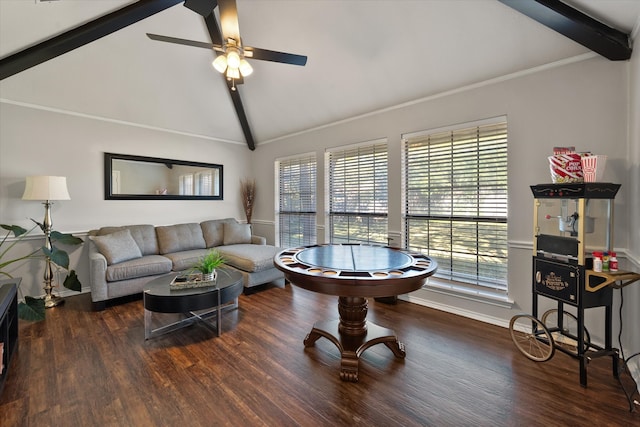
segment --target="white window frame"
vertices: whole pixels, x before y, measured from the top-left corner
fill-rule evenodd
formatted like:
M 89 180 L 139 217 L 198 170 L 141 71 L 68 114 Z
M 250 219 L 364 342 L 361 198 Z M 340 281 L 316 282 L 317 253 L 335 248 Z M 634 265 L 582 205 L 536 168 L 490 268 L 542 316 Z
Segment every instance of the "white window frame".
M 312 245 L 317 243 L 317 161 L 315 152 L 312 152 L 276 159 L 274 175 L 275 175 L 275 235 L 276 245 L 288 247 Z M 309 188 L 303 189 L 296 194 L 292 194 L 292 197 L 299 197 L 300 203 L 297 209 L 285 211 L 281 191 L 283 187 L 282 178 L 282 167 L 287 164 L 292 165 L 297 162 L 299 164 L 313 164 L 313 176 L 309 178 L 312 182 Z M 284 229 L 283 219 L 290 218 L 299 217 L 301 222 L 299 230 L 301 237 L 297 239 L 292 239 L 290 235 L 286 241 L 283 237 Z M 301 205 L 305 205 L 305 209 L 301 209 Z
M 402 169 L 403 240 L 407 248 L 418 250 L 438 260 L 438 255 L 445 256 L 435 276 L 435 287 L 445 288 L 482 295 L 490 294 L 505 298 L 508 290 L 507 271 L 508 250 L 507 231 L 508 202 L 507 194 L 508 140 L 507 117 L 502 116 L 494 118 L 442 128 L 406 134 L 402 136 Z M 409 145 L 427 144 L 426 138 L 442 136 L 447 132 L 457 135 L 472 129 L 484 129 L 488 126 L 498 126 L 504 124 L 505 139 L 503 147 L 498 144 L 500 152 L 505 156 L 499 160 L 499 174 L 494 175 L 499 182 L 496 188 L 489 188 L 489 191 L 495 191 L 494 198 L 478 196 L 475 207 L 479 208 L 474 214 L 461 212 L 460 204 L 455 205 L 452 200 L 452 209 L 457 211 L 446 215 L 429 213 L 420 215 L 416 212 L 425 206 L 411 207 L 417 202 L 408 200 L 408 193 L 419 191 L 408 183 L 411 171 L 408 162 Z M 494 234 L 489 236 L 491 247 L 484 255 L 480 250 L 473 253 L 458 253 L 454 246 L 463 240 L 461 236 L 449 235 L 452 245 L 447 249 L 423 247 L 417 245 L 411 234 L 412 220 L 414 225 L 422 221 L 434 224 L 438 221 L 442 224 L 450 224 L 452 230 L 463 224 L 473 223 L 486 225 Z M 464 268 L 475 263 L 477 272 L 470 274 Z M 478 147 L 478 159 L 483 155 L 482 149 Z M 459 260 L 467 258 L 467 264 Z M 470 234 L 465 234 L 468 242 Z M 433 194 L 429 188 L 429 197 Z M 474 194 L 473 190 L 465 194 Z M 493 215 L 486 214 L 493 211 Z M 433 191 L 442 190 L 438 188 Z
M 332 243 L 353 243 L 388 244 L 388 146 L 387 139 L 383 138 L 359 143 L 332 148 L 325 150 L 325 222 L 326 226 L 325 233 L 325 241 Z M 387 198 L 377 200 L 372 206 L 355 210 L 347 208 L 347 197 L 359 197 L 366 192 L 364 181 L 361 186 L 359 175 L 357 189 L 342 195 L 343 202 L 341 207 L 334 199 L 333 180 L 334 173 L 333 164 L 336 157 L 340 158 L 344 156 L 359 155 L 361 151 L 363 156 L 372 153 L 384 154 L 384 164 L 378 169 L 374 165 L 374 170 L 384 174 L 384 182 L 377 180 L 369 180 L 368 185 L 373 185 L 373 193 L 377 196 L 384 194 Z M 334 233 L 338 217 L 343 221 L 343 227 L 346 227 L 346 236 L 337 237 Z M 366 237 L 362 233 L 359 237 L 351 232 L 351 224 L 354 224 L 354 229 L 360 231 L 367 229 Z M 351 164 L 359 167 L 360 161 Z M 379 229 L 381 225 L 385 226 L 382 233 Z M 380 164 L 379 159 L 373 163 Z M 360 200 L 355 204 L 360 205 Z M 348 183 L 352 187 L 353 182 Z M 367 188 L 371 191 L 371 187 Z

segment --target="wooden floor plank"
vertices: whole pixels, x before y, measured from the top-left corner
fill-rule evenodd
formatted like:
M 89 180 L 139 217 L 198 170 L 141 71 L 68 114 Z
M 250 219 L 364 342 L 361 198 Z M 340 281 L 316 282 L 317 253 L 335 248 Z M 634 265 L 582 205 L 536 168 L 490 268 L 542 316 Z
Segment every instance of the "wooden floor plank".
M 400 425 L 404 426 L 445 425 L 500 426 L 575 425 L 623 426 L 640 425 L 640 412 L 630 412 L 623 392 L 612 375 L 610 359 L 595 359 L 588 366 L 589 388 L 579 386 L 578 361 L 560 352 L 546 363 L 531 362 L 514 349 L 508 330 L 406 302 L 390 305 L 369 301 L 369 319 L 394 330 L 406 346 L 407 358 L 398 360 L 385 345 L 374 345 L 362 355 L 358 384 L 339 380 L 340 358 L 334 344 L 323 338 L 307 349 L 302 342 L 316 320 L 337 318 L 337 297 L 318 295 L 289 285 L 240 296 L 240 308 L 224 313 L 221 337 L 197 325 L 145 342 L 142 301 L 133 301 L 93 313 L 89 294 L 69 297 L 64 305 L 47 311 L 47 321 L 37 323 L 19 322 L 19 350 L 12 363 L 0 404 L 0 426 L 59 425 L 148 426 L 172 425 L 209 426 L 215 425 L 252 426 Z

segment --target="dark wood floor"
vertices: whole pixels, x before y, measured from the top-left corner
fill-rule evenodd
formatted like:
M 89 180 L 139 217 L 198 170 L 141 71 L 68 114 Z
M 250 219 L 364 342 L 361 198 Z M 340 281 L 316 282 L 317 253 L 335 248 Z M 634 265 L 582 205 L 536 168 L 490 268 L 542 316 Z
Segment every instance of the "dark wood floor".
M 312 426 L 316 425 L 539 426 L 571 425 L 624 426 L 640 425 L 640 411 L 631 412 L 618 382 L 612 376 L 610 359 L 595 359 L 589 366 L 589 388 L 580 388 L 576 360 L 560 352 L 546 363 L 531 362 L 514 349 L 508 330 L 404 302 L 392 306 L 370 301 L 368 318 L 384 326 L 394 328 L 406 346 L 407 358 L 397 360 L 383 344 L 372 347 L 363 354 L 359 383 L 346 383 L 339 380 L 339 360 L 336 348 L 327 339 L 320 339 L 314 347 L 305 349 L 302 342 L 315 320 L 337 317 L 336 298 L 312 293 L 287 285 L 285 289 L 272 288 L 240 298 L 240 309 L 225 313 L 222 336 L 216 339 L 206 327 L 194 326 L 151 341 L 144 341 L 142 301 L 135 301 L 92 313 L 88 294 L 68 298 L 65 305 L 47 311 L 47 321 L 33 324 L 20 321 L 19 352 L 14 360 L 0 403 L 0 426 L 210 426 L 219 425 Z

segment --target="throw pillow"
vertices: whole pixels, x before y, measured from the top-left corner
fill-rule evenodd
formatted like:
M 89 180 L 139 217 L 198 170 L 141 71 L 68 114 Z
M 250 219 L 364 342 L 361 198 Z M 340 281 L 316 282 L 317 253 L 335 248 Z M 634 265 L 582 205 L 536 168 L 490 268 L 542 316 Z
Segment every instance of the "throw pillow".
M 140 249 L 133 238 L 129 230 L 125 229 L 126 230 L 118 231 L 113 233 L 100 236 L 94 236 L 91 238 L 96 245 L 100 253 L 105 256 L 108 265 L 114 264 L 125 261 L 143 257 Z
M 206 247 L 209 248 L 218 246 L 223 245 L 224 239 L 223 240 L 224 230 L 224 223 L 231 221 L 235 222 L 235 219 L 225 219 L 221 220 L 208 220 L 200 223 L 203 235 L 206 243 Z
M 109 234 L 127 229 L 130 231 L 133 238 L 140 249 L 142 255 L 151 255 L 159 253 L 158 244 L 154 225 L 142 224 L 141 225 L 113 226 L 102 227 L 96 235 L 102 235 Z
M 160 254 L 165 254 L 196 249 L 205 249 L 206 245 L 200 225 L 195 223 L 186 223 L 167 226 L 160 226 L 156 227 L 156 232 Z
M 251 243 L 251 229 L 249 224 L 229 223 L 224 223 L 224 245 L 241 244 L 246 244 Z

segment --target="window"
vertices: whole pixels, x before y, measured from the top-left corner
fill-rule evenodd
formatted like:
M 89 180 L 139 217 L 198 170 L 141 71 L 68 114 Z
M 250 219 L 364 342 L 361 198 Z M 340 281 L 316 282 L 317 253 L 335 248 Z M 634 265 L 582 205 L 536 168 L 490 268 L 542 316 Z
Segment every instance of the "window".
M 179 175 L 179 195 L 193 195 L 193 189 L 194 185 L 193 174 L 189 174 L 185 175 Z
M 213 182 L 212 175 L 211 171 L 205 171 L 203 172 L 199 172 L 195 173 L 195 180 L 194 182 L 195 186 L 195 190 L 194 195 L 212 195 Z
M 329 239 L 331 243 L 366 243 L 387 244 L 387 214 L 388 210 L 387 157 L 387 141 L 377 141 L 337 149 L 333 149 L 327 152 L 326 157 L 328 188 L 327 202 L 328 209 Z
M 278 177 L 278 192 L 277 201 L 278 211 L 276 216 L 279 241 L 279 246 L 286 247 L 304 246 L 316 244 L 316 161 L 315 154 L 276 161 L 276 173 Z
M 405 242 L 408 248 L 421 251 L 437 260 L 439 268 L 436 277 L 499 291 L 507 291 L 507 119 L 503 117 L 471 125 L 465 125 L 452 129 L 414 134 L 403 136 L 403 179 Z

